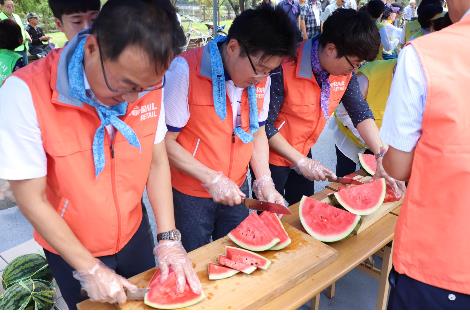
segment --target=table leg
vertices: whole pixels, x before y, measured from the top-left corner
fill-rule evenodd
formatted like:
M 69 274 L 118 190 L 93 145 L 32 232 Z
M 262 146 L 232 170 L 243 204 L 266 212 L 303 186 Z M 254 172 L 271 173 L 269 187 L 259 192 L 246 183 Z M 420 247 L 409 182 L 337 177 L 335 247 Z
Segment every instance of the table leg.
M 388 275 L 391 269 L 392 265 L 392 242 L 391 242 L 385 246 L 384 249 L 383 259 L 381 272 L 380 276 L 377 303 L 377 309 L 382 310 L 386 309 L 387 303 L 388 302 L 389 288 Z
M 334 298 L 335 296 L 335 291 L 336 283 L 334 283 L 326 289 L 324 291 L 325 296 L 330 299 Z
M 318 294 L 312 299 L 311 308 L 313 310 L 319 310 L 320 302 L 320 294 Z

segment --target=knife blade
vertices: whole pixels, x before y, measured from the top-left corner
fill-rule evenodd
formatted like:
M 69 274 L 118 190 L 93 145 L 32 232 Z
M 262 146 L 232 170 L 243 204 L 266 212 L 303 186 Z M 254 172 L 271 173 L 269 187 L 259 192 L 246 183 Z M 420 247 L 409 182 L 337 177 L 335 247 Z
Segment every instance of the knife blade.
M 130 290 L 126 289 L 126 292 L 127 300 L 143 300 L 145 296 L 146 293 L 148 292 L 149 288 L 138 288 L 135 290 Z
M 333 182 L 341 183 L 342 184 L 349 184 L 358 185 L 362 185 L 363 183 L 359 181 L 349 177 L 338 177 L 335 179 L 328 177 L 328 181 Z
M 273 213 L 280 214 L 291 214 L 291 211 L 286 207 L 282 205 L 274 203 L 263 201 L 253 199 L 249 198 L 245 198 L 244 200 L 243 198 L 243 203 L 247 208 L 256 210 L 261 211 L 269 211 Z

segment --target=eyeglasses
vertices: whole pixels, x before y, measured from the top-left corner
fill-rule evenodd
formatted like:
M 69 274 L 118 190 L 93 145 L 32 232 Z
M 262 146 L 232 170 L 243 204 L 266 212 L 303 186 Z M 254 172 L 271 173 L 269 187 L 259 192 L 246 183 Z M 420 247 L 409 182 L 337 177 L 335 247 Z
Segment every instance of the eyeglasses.
M 251 58 L 245 45 L 240 42 L 240 44 L 245 52 L 245 53 L 247 56 L 247 57 L 255 75 L 251 76 L 254 78 L 264 78 L 270 75 L 270 73 L 264 73 L 258 74 L 258 72 L 257 72 L 253 62 Z
M 345 55 L 344 56 L 345 58 L 352 68 L 352 70 L 356 70 L 360 68 L 365 62 L 366 61 L 363 61 L 356 65 L 353 64 L 349 58 Z
M 122 88 L 115 88 L 110 85 L 105 69 L 103 59 L 103 55 L 99 39 L 99 38 L 98 34 L 96 37 L 98 46 L 98 52 L 99 50 L 101 68 L 103 73 L 104 80 L 107 87 L 111 92 L 120 94 L 124 94 L 137 93 L 157 90 L 163 88 L 165 84 L 165 76 L 163 76 L 162 82 L 158 84 L 147 88 L 138 87 Z

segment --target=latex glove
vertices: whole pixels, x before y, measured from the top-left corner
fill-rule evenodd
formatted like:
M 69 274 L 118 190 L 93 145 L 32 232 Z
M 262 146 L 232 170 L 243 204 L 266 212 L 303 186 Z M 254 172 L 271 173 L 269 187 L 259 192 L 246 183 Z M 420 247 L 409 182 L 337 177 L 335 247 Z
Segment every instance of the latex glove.
M 377 159 L 377 167 L 376 171 L 374 175 L 374 179 L 385 178 L 386 182 L 392 189 L 396 197 L 397 197 L 401 198 L 404 194 L 406 190 L 405 182 L 397 180 L 388 175 L 383 167 L 382 162 L 383 158 L 381 157 Z
M 299 174 L 311 181 L 323 181 L 329 178 L 336 179 L 336 175 L 332 171 L 325 167 L 318 161 L 310 158 L 304 157 L 298 161 L 293 169 Z
M 126 302 L 127 298 L 125 289 L 132 291 L 138 290 L 136 286 L 132 284 L 125 278 L 117 274 L 111 269 L 98 260 L 97 260 L 96 264 L 88 270 L 82 271 L 73 271 L 73 277 L 79 281 L 83 289 L 87 292 L 88 296 L 92 301 L 99 302 L 117 303 L 122 304 Z
M 246 197 L 246 196 L 240 189 L 236 183 L 231 180 L 222 173 L 218 171 L 212 178 L 210 182 L 202 185 L 211 195 L 214 202 L 220 203 L 231 206 L 237 205 L 241 204 L 242 199 Z
M 282 195 L 275 189 L 275 185 L 271 177 L 272 176 L 265 175 L 255 180 L 253 184 L 253 191 L 257 199 L 264 201 L 275 203 L 283 205 L 286 205 L 286 202 Z
M 192 263 L 180 241 L 163 241 L 158 243 L 154 250 L 154 253 L 157 258 L 161 274 L 160 278 L 162 283 L 168 278 L 170 266 L 175 273 L 177 280 L 177 292 L 181 293 L 185 291 L 186 280 L 193 292 L 200 294 L 202 289 L 199 279 L 192 266 Z

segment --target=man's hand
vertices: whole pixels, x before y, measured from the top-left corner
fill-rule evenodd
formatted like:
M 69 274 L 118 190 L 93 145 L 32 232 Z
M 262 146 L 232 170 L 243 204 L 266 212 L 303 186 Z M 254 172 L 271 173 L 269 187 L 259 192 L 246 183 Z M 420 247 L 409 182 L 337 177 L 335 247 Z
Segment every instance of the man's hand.
M 282 195 L 278 192 L 275 188 L 274 182 L 270 176 L 265 175 L 254 181 L 253 186 L 253 191 L 256 196 L 258 200 L 285 205 L 286 202 Z
M 243 198 L 247 197 L 240 189 L 237 184 L 220 172 L 216 172 L 215 174 L 211 175 L 209 181 L 206 183 L 202 183 L 203 187 L 207 190 L 212 197 L 213 201 L 219 203 L 226 205 L 232 206 L 241 204 Z
M 325 167 L 318 161 L 310 158 L 304 157 L 298 161 L 293 169 L 299 174 L 311 181 L 323 181 L 329 178 L 336 179 L 336 175 L 332 171 Z

